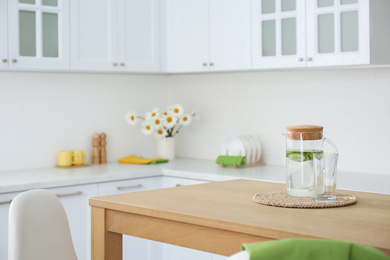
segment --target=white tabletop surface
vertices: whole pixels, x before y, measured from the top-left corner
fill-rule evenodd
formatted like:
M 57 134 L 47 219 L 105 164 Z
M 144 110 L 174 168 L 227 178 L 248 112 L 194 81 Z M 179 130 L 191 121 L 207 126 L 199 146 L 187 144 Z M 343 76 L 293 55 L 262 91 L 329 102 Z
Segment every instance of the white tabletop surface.
M 47 188 L 94 183 L 148 177 L 163 176 L 167 176 L 212 181 L 230 180 L 239 178 L 260 180 L 274 182 L 285 183 L 286 179 L 286 171 L 284 166 L 263 166 L 239 169 L 223 168 L 219 168 L 215 161 L 192 159 L 177 158 L 165 164 L 148 165 L 122 164 L 114 162 L 103 165 L 93 165 L 89 167 L 77 168 L 57 168 L 53 167 L 49 168 L 11 171 L 4 171 L 0 172 L 0 193 L 15 192 L 39 188 Z M 338 172 L 338 188 L 342 189 L 364 191 L 377 193 L 390 194 L 390 176 L 386 175 L 369 174 Z

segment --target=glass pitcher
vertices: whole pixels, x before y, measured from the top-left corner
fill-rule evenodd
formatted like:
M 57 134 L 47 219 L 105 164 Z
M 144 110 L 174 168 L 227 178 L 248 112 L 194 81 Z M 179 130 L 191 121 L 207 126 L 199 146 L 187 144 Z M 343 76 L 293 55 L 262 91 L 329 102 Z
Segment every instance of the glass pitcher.
M 337 154 L 337 148 L 331 141 L 323 137 L 323 127 L 314 125 L 299 125 L 295 126 L 290 126 L 286 127 L 286 176 L 287 192 L 290 196 L 299 197 L 316 197 L 315 188 L 315 178 L 313 161 L 313 157 L 321 158 L 324 150 L 324 142 L 329 143 Z

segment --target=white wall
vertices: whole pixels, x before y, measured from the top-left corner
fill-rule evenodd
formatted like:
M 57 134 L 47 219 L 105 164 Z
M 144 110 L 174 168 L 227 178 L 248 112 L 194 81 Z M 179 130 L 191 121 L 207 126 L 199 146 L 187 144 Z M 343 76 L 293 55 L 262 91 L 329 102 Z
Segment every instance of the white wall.
M 163 108 L 174 102 L 181 103 L 186 111 L 197 110 L 201 119 L 182 129 L 176 141 L 177 156 L 215 160 L 220 153 L 219 149 L 222 137 L 232 134 L 255 134 L 263 145 L 265 163 L 269 165 L 284 165 L 284 139 L 281 134 L 286 126 L 297 124 L 323 124 L 326 137 L 335 142 L 340 152 L 339 170 L 383 174 L 390 175 L 389 161 L 390 151 L 390 68 L 366 69 L 271 71 L 174 75 L 169 76 L 159 75 L 92 74 L 74 73 L 0 72 L 0 171 L 54 166 L 57 161 L 57 152 L 61 150 L 81 149 L 91 152 L 92 133 L 107 132 L 108 161 L 115 161 L 119 158 L 133 153 L 147 157 L 156 156 L 155 138 L 141 134 L 139 126 L 131 127 L 124 121 L 124 115 L 129 108 L 143 113 L 155 107 Z
M 339 170 L 390 175 L 390 68 L 382 68 L 364 69 L 355 69 L 277 71 L 268 71 L 233 73 L 196 74 L 171 76 L 170 80 L 172 100 L 180 102 L 186 107 L 193 107 L 199 112 L 201 119 L 186 129 L 177 137 L 177 154 L 186 157 L 201 158 L 213 160 L 220 154 L 220 144 L 224 136 L 235 134 L 255 134 L 263 145 L 265 163 L 271 165 L 285 165 L 285 141 L 282 135 L 286 126 L 301 124 L 315 124 L 324 126 L 325 136 L 335 142 L 340 152 Z
M 92 153 L 92 134 L 96 132 L 105 132 L 107 136 L 107 152 L 109 161 L 115 161 L 120 158 L 134 153 L 145 157 L 156 156 L 155 141 L 153 137 L 143 135 L 140 131 L 140 127 L 131 127 L 125 121 L 125 113 L 129 110 L 134 109 L 143 113 L 155 107 L 164 107 L 169 105 L 168 81 L 166 76 L 146 75 L 100 74 L 20 72 L 0 72 L 0 171 L 32 168 L 53 167 L 57 162 L 57 152 L 63 150 L 84 150 Z

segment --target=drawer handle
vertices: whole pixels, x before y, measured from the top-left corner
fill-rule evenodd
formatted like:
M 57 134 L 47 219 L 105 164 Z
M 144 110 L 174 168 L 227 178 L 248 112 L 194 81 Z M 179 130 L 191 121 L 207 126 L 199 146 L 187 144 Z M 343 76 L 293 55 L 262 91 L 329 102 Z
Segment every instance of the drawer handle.
M 181 184 L 177 184 L 174 186 L 179 187 L 184 186 Z
M 124 186 L 118 186 L 117 189 L 120 190 L 128 190 L 138 188 L 140 188 L 144 186 L 141 184 L 137 184 L 139 185 Z
M 5 201 L 0 201 L 0 205 L 6 204 L 10 204 L 12 202 L 12 198 L 11 200 Z
M 64 197 L 75 196 L 81 195 L 84 194 L 80 191 L 71 193 L 60 194 L 56 194 L 57 197 L 60 198 Z

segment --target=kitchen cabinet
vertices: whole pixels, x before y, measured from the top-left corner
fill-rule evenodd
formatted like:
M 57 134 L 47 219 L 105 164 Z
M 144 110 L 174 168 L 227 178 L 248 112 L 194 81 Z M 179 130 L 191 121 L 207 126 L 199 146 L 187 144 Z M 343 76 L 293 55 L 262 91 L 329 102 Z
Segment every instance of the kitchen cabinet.
M 135 237 L 127 236 L 123 236 L 123 259 L 132 259 L 153 260 L 160 259 L 161 251 L 161 243 L 153 241 Z M 132 192 L 155 189 L 159 188 L 158 182 L 159 178 L 144 178 L 140 179 L 136 179 L 130 180 L 100 183 L 98 185 L 98 190 L 99 196 L 110 195 L 115 194 Z
M 8 18 L 7 9 L 7 1 L 0 1 L 0 70 L 3 69 L 7 69 L 8 67 L 8 39 L 7 16 Z
M 79 259 L 90 259 L 90 208 L 88 204 L 88 199 L 91 197 L 97 196 L 97 188 L 96 184 L 89 184 L 87 185 L 81 185 L 48 189 L 59 197 L 60 200 L 65 209 L 68 219 L 71 231 L 72 238 L 76 253 Z M 0 259 L 8 259 L 8 217 L 9 209 L 12 199 L 16 197 L 20 192 L 14 192 L 12 193 L 8 193 L 0 194 Z
M 195 260 L 199 259 L 210 260 L 226 260 L 228 257 L 212 254 L 197 250 L 187 248 L 168 244 L 163 244 L 163 260 L 180 260 L 184 259 L 189 260 Z M 162 176 L 162 182 L 163 188 L 178 187 L 182 186 L 199 184 L 203 183 L 207 183 L 207 181 L 196 180 L 194 179 L 189 179 L 172 177 Z
M 166 5 L 166 14 L 167 68 L 167 72 L 190 72 L 240 70 L 251 69 L 251 14 L 250 10 L 251 4 L 249 0 L 167 0 Z
M 62 0 L 9 0 L 8 2 L 4 0 L 0 2 L 0 41 L 1 69 L 41 69 L 45 70 L 52 69 L 58 70 L 69 69 L 69 2 Z
M 72 0 L 70 5 L 71 11 L 71 70 L 113 71 L 154 72 L 160 71 L 160 0 L 119 0 L 115 1 L 107 0 Z
M 253 68 L 313 67 L 322 66 L 356 65 L 373 64 L 382 64 L 390 62 L 390 55 L 385 46 L 390 42 L 390 34 L 383 24 L 389 24 L 390 20 L 386 11 L 390 10 L 390 1 L 350 0 L 319 0 L 315 1 L 307 0 L 253 0 L 252 5 L 252 24 Z
M 90 215 L 89 198 L 97 196 L 97 184 L 90 184 L 86 185 L 82 185 L 54 188 L 47 189 L 57 195 L 65 209 L 68 219 L 71 231 L 72 239 L 78 259 L 91 259 L 90 253 L 91 251 L 91 242 L 90 221 L 91 217 Z
M 8 193 L 0 194 L 0 259 L 8 259 L 8 228 L 9 210 L 12 199 L 18 195 L 20 193 L 16 192 L 12 192 L 14 193 Z

